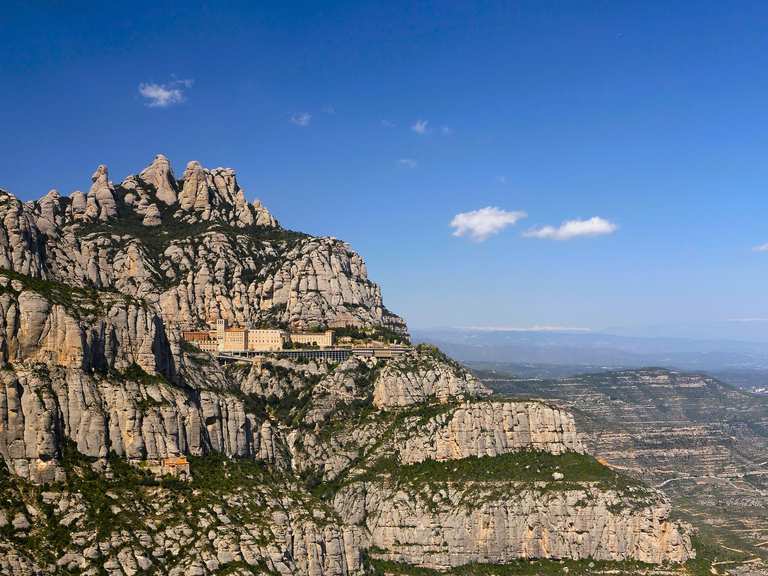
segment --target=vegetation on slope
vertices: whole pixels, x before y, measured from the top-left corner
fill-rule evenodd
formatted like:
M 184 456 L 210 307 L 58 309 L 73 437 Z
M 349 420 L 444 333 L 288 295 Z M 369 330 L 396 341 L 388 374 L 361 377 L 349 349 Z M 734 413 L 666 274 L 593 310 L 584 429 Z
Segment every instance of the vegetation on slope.
M 622 561 L 597 561 L 589 559 L 579 560 L 547 560 L 541 559 L 517 560 L 504 564 L 469 564 L 445 571 L 440 571 L 392 561 L 370 558 L 367 562 L 371 576 L 527 576 L 561 576 L 565 574 L 572 576 L 596 576 L 600 574 L 609 574 L 613 576 L 649 576 L 657 573 L 654 566 L 638 562 Z M 669 574 L 668 570 L 657 572 L 661 574 Z
M 77 319 L 101 315 L 105 313 L 105 306 L 111 303 L 119 301 L 129 305 L 131 304 L 145 307 L 146 303 L 142 300 L 131 297 L 113 290 L 76 287 L 56 281 L 38 278 L 5 269 L 0 269 L 0 277 L 7 278 L 7 286 L 0 286 L 0 294 L 7 293 L 17 297 L 19 292 L 12 287 L 11 281 L 17 281 L 22 285 L 22 289 L 36 293 L 51 303 L 63 306 L 71 315 Z
M 582 491 L 589 486 L 604 492 L 613 491 L 621 498 L 609 506 L 610 512 L 619 512 L 624 509 L 639 509 L 659 503 L 657 493 L 644 484 L 616 472 L 598 462 L 590 456 L 571 452 L 558 455 L 540 451 L 528 450 L 495 456 L 473 457 L 456 460 L 441 461 L 427 460 L 416 464 L 400 465 L 395 458 L 387 456 L 381 457 L 364 466 L 362 474 L 351 475 L 346 482 L 380 482 L 411 494 L 422 502 L 427 509 L 435 509 L 435 501 L 450 491 L 460 492 L 462 507 L 476 508 L 487 502 L 497 502 L 524 492 L 544 494 L 568 491 Z M 587 495 L 585 505 L 591 497 Z
M 407 483 L 438 482 L 495 482 L 504 481 L 527 482 L 546 482 L 561 486 L 573 482 L 598 482 L 607 489 L 621 489 L 644 486 L 638 482 L 630 479 L 597 462 L 592 456 L 570 452 L 557 455 L 542 451 L 526 450 L 495 456 L 472 457 L 456 460 L 439 461 L 429 460 L 415 464 L 401 465 L 389 470 L 398 481 Z M 553 483 L 553 475 L 558 473 L 563 474 L 564 479 Z
M 65 554 L 101 542 L 114 541 L 116 537 L 144 550 L 149 557 L 158 544 L 145 537 L 169 529 L 186 532 L 191 539 L 207 542 L 207 533 L 222 523 L 234 527 L 247 525 L 268 541 L 272 538 L 273 514 L 290 507 L 293 520 L 304 520 L 318 526 L 339 524 L 338 516 L 328 505 L 315 499 L 288 476 L 253 460 L 233 460 L 217 454 L 189 458 L 193 477 L 189 482 L 170 477 L 156 478 L 143 469 L 132 466 L 124 459 L 111 453 L 104 468 L 96 459 L 80 455 L 72 443 L 67 443 L 62 461 L 67 473 L 66 481 L 39 486 L 10 474 L 4 464 L 0 461 L 0 513 L 4 512 L 9 521 L 20 513 L 26 515 L 32 525 L 26 530 L 17 530 L 9 523 L 0 529 L 0 541 L 4 540 L 42 565 L 52 565 Z M 158 560 L 165 570 L 171 567 L 180 557 L 170 554 Z M 61 496 L 68 502 L 65 514 L 55 509 Z M 254 574 L 266 574 L 265 566 L 245 567 Z M 234 564 L 222 569 L 229 570 L 236 568 Z M 63 568 L 55 573 L 70 573 Z

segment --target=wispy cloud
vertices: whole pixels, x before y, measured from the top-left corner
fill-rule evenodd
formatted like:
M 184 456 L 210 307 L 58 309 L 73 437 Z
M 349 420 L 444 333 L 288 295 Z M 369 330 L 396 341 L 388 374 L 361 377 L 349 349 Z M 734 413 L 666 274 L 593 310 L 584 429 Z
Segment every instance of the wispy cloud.
M 395 123 L 385 119 L 382 119 L 380 122 L 383 127 L 388 128 L 393 128 L 397 125 Z
M 440 130 L 442 135 L 447 136 L 451 136 L 454 132 L 454 131 L 451 127 L 443 125 Z
M 762 317 L 746 317 L 744 318 L 732 318 L 727 320 L 728 322 L 741 323 L 763 323 L 768 322 L 768 318 Z
M 752 250 L 756 252 L 768 252 L 768 243 L 764 243 L 753 247 Z
M 420 135 L 425 135 L 428 131 L 428 121 L 424 120 L 417 120 L 411 127 L 412 131 Z
M 533 228 L 523 233 L 523 236 L 531 238 L 562 240 L 567 240 L 578 237 L 584 237 L 606 235 L 614 233 L 618 229 L 617 225 L 603 218 L 597 216 L 584 220 L 569 220 L 562 223 L 559 227 L 545 226 Z
M 185 89 L 190 88 L 193 84 L 193 80 L 189 79 L 183 80 L 173 80 L 170 82 L 162 84 L 154 83 L 141 83 L 138 88 L 139 94 L 146 99 L 145 104 L 149 107 L 165 108 L 185 101 Z
M 418 164 L 418 163 L 415 159 L 409 158 L 401 158 L 397 161 L 399 165 L 407 168 L 416 168 Z
M 477 210 L 456 214 L 449 225 L 454 228 L 453 235 L 459 237 L 468 236 L 476 242 L 482 242 L 491 236 L 497 234 L 505 228 L 514 224 L 528 215 L 522 211 L 508 211 L 495 207 L 488 206 Z
M 290 118 L 290 122 L 296 125 L 301 127 L 305 127 L 309 126 L 312 118 L 311 114 L 306 112 L 295 114 Z

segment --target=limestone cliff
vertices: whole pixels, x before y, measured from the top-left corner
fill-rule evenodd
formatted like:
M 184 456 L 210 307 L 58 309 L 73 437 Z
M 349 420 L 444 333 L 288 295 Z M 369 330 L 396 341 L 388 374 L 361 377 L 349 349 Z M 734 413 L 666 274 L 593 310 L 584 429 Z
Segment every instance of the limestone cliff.
M 482 486 L 449 482 L 437 487 L 427 502 L 414 498 L 413 491 L 388 484 L 357 486 L 340 494 L 338 502 L 350 522 L 362 516 L 368 545 L 383 559 L 443 570 L 459 565 L 476 563 L 503 564 L 521 558 L 561 558 L 609 560 L 637 560 L 648 563 L 683 562 L 691 556 L 691 543 L 675 523 L 669 521 L 669 505 L 659 497 L 641 509 L 626 509 L 627 495 L 590 483 L 568 485 L 568 489 L 544 489 L 544 483 L 532 487 L 515 482 Z
M 429 460 L 442 461 L 472 457 L 495 456 L 517 451 L 531 449 L 557 454 L 572 452 L 584 453 L 584 449 L 577 434 L 573 418 L 570 414 L 540 402 L 511 402 L 477 401 L 462 405 L 454 410 L 440 414 L 420 424 L 414 423 L 408 436 L 398 440 L 398 449 L 401 463 L 411 464 Z

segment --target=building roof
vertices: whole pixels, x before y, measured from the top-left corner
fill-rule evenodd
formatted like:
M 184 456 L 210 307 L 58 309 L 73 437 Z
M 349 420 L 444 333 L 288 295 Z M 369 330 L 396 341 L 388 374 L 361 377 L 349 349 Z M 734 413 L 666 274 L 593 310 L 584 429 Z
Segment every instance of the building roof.
M 189 340 L 206 340 L 211 339 L 210 331 L 182 331 L 182 338 Z

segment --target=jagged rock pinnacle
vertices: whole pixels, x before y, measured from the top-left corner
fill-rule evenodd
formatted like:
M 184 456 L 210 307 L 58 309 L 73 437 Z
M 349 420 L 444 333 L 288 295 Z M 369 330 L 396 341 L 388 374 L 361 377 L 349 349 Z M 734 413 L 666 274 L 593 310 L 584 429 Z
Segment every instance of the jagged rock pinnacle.
M 155 186 L 158 199 L 168 205 L 176 204 L 177 198 L 177 185 L 171 167 L 169 160 L 162 154 L 157 154 L 152 163 L 140 173 L 139 177 Z
M 106 166 L 102 164 L 97 169 L 91 177 L 93 183 L 87 197 L 86 215 L 91 219 L 107 220 L 117 214 L 117 205 L 112 187 L 108 177 L 108 171 Z

